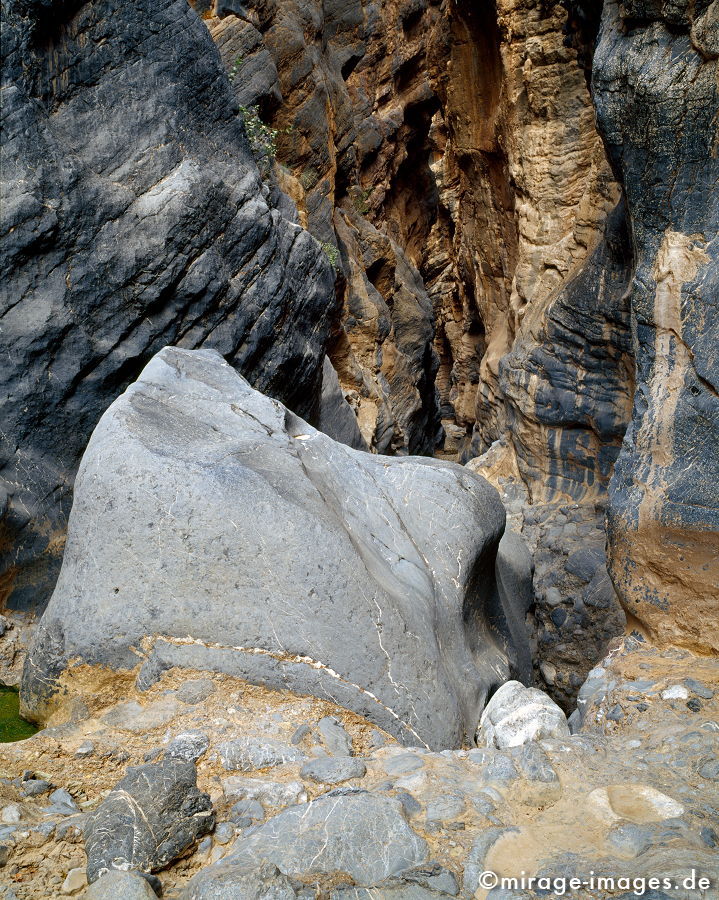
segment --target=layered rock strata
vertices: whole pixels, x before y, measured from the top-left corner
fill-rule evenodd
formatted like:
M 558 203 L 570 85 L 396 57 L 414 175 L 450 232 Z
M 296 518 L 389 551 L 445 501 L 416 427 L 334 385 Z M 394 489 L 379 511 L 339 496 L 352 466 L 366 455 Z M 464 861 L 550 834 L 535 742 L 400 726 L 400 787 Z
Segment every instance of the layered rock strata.
M 308 417 L 315 413 L 319 399 L 324 349 L 335 302 L 331 267 L 317 243 L 293 221 L 291 204 L 262 183 L 239 117 L 236 99 L 209 34 L 184 0 L 123 3 L 2 2 L 3 41 L 2 289 L 0 342 L 1 452 L 0 601 L 12 609 L 41 609 L 58 575 L 75 470 L 91 432 L 105 408 L 163 345 L 213 346 L 257 384 Z

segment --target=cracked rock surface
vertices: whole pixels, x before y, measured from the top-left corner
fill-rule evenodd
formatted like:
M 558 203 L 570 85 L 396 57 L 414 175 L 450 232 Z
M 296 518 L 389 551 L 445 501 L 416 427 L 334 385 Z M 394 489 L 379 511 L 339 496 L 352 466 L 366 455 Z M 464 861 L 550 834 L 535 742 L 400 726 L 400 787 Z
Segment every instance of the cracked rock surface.
M 126 671 L 142 664 L 137 683 L 146 689 L 164 669 L 175 666 L 234 674 L 245 679 L 330 699 L 371 719 L 405 743 L 452 748 L 471 738 L 489 690 L 510 676 L 509 654 L 520 655 L 522 617 L 511 610 L 516 593 L 497 590 L 494 567 L 505 514 L 494 488 L 459 466 L 417 457 L 390 459 L 355 451 L 319 433 L 279 404 L 254 390 L 215 353 L 167 348 L 155 357 L 135 384 L 111 406 L 94 432 L 78 475 L 69 538 L 60 579 L 33 641 L 22 681 L 26 712 L 42 719 L 56 702 L 67 702 L 57 680 L 72 657 Z

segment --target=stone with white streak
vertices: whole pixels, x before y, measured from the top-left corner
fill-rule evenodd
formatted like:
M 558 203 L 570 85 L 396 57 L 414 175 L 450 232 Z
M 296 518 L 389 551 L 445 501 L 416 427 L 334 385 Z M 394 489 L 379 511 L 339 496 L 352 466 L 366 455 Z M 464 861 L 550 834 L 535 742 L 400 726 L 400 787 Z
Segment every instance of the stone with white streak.
M 515 681 L 509 681 L 498 690 L 487 705 L 482 715 L 477 734 L 477 742 L 479 746 L 503 748 L 519 746 L 533 741 L 551 738 L 563 739 L 569 737 L 570 733 L 565 714 L 546 694 L 536 688 L 527 688 Z

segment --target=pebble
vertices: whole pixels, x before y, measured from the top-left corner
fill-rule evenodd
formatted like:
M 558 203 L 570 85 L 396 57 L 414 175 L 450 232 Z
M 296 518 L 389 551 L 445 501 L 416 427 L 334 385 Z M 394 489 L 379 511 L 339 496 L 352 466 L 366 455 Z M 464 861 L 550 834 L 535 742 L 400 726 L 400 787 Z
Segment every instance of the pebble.
M 194 762 L 204 755 L 209 747 L 210 741 L 208 736 L 203 732 L 195 730 L 181 733 L 175 736 L 165 752 L 165 758 L 176 758 Z
M 719 781 L 719 757 L 717 757 L 704 763 L 698 770 L 700 775 L 707 780 Z
M 230 810 L 230 818 L 233 823 L 242 827 L 246 827 L 254 821 L 262 821 L 265 817 L 265 812 L 260 802 L 254 799 L 244 799 L 235 803 Z
M 44 810 L 45 814 L 71 815 L 80 811 L 72 796 L 66 789 L 57 789 L 50 794 L 49 798 L 51 806 Z
M 352 740 L 338 720 L 334 717 L 328 716 L 320 720 L 318 724 L 318 728 L 322 739 L 327 749 L 332 755 L 343 756 L 352 756 Z
M 291 744 L 296 746 L 300 744 L 301 742 L 311 731 L 310 727 L 306 724 L 301 724 L 295 731 L 291 739 Z
M 681 685 L 673 685 L 661 692 L 661 698 L 665 700 L 680 699 L 688 699 L 688 692 L 687 688 Z
M 319 783 L 330 784 L 338 784 L 353 778 L 362 778 L 366 773 L 366 765 L 360 760 L 353 757 L 326 757 L 328 758 L 309 761 L 300 770 L 300 776 Z
M 195 705 L 208 698 L 216 689 L 214 684 L 211 679 L 191 679 L 183 683 L 178 689 L 176 693 L 177 699 L 188 705 Z
M 38 796 L 51 790 L 52 786 L 48 781 L 41 779 L 30 779 L 22 783 L 22 787 L 23 791 L 26 796 Z
M 235 826 L 230 822 L 224 822 L 217 825 L 214 832 L 214 838 L 216 842 L 222 845 L 225 845 L 231 841 L 235 834 Z
M 74 755 L 79 758 L 85 758 L 91 755 L 94 751 L 95 747 L 92 741 L 86 740 L 80 744 L 76 750 Z
M 65 894 L 75 894 L 87 885 L 87 879 L 84 867 L 78 867 L 70 870 L 67 875 L 62 885 L 61 891 Z
M 700 697 L 707 700 L 713 699 L 714 695 L 714 692 L 700 682 L 692 678 L 688 678 L 684 680 L 685 686 L 695 694 Z
M 3 808 L 0 818 L 1 821 L 6 824 L 16 824 L 20 822 L 22 817 L 20 805 L 12 804 Z
M 412 817 L 421 811 L 421 805 L 418 800 L 407 791 L 400 791 L 395 796 L 396 799 L 400 801 L 408 817 Z
M 425 763 L 421 758 L 411 753 L 403 753 L 386 758 L 382 763 L 384 769 L 387 774 L 396 776 L 410 773 L 424 767 Z

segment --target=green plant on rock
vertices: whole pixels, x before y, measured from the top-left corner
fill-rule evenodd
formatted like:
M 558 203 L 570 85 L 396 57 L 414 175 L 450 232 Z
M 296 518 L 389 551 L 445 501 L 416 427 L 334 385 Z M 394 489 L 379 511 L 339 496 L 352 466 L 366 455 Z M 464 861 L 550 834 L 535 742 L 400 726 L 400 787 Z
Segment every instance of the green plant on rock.
M 240 106 L 239 109 L 242 116 L 250 145 L 261 173 L 266 176 L 271 169 L 277 153 L 277 138 L 279 131 L 269 126 L 261 120 L 258 106 L 254 105 L 250 107 Z
M 242 66 L 244 61 L 244 57 L 240 54 L 235 59 L 232 65 L 229 70 L 228 76 L 230 81 L 234 82 L 237 77 L 240 70 Z
M 336 246 L 328 242 L 320 241 L 320 247 L 325 254 L 333 267 L 337 270 L 339 269 L 339 251 Z

